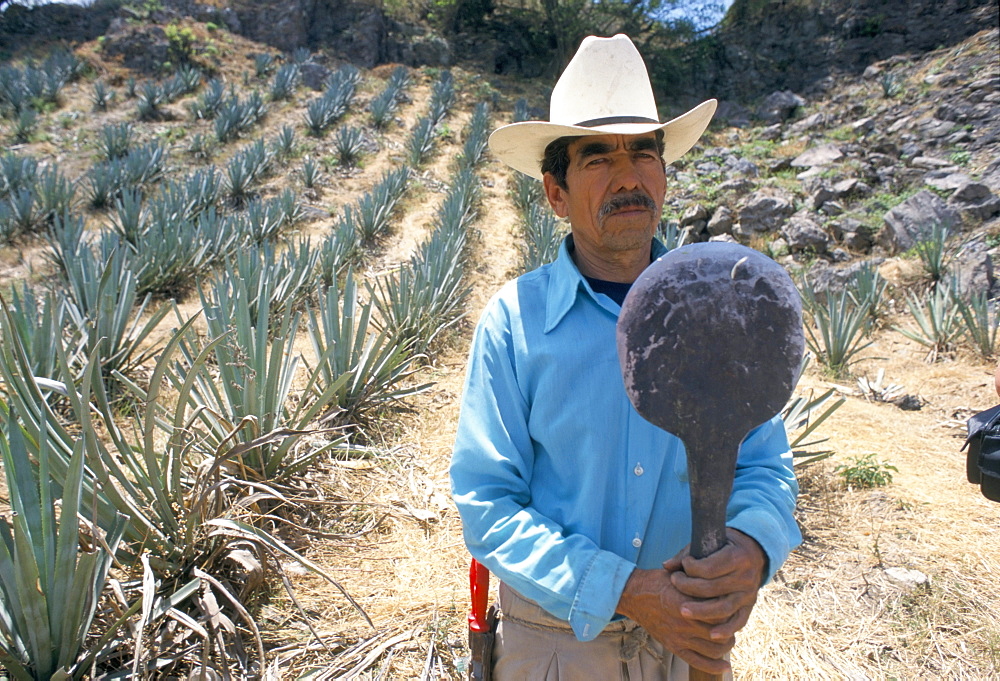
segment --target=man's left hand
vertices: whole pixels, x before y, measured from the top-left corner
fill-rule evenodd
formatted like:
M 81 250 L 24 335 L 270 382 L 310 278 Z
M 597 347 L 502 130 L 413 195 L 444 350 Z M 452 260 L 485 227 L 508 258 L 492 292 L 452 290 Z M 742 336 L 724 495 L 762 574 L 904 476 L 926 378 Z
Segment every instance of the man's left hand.
M 700 560 L 694 559 L 686 550 L 664 563 L 663 567 L 672 573 L 671 580 L 677 591 L 693 599 L 681 604 L 681 614 L 685 617 L 712 625 L 711 638 L 719 641 L 727 639 L 745 626 L 756 601 L 766 567 L 766 555 L 754 539 L 735 529 L 727 528 L 727 542 L 720 550 Z

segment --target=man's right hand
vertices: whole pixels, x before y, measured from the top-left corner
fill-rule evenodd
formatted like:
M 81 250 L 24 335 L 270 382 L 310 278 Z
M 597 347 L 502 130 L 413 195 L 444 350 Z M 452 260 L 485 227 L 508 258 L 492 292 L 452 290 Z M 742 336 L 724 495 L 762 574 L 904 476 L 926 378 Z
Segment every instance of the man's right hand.
M 723 639 L 712 639 L 711 634 L 713 623 L 700 621 L 681 614 L 681 605 L 691 602 L 692 598 L 677 590 L 670 576 L 677 570 L 657 569 L 651 570 L 635 569 L 626 584 L 618 605 L 617 612 L 631 619 L 644 628 L 655 639 L 691 666 L 713 674 L 723 674 L 731 671 L 730 663 L 722 657 L 731 650 L 735 643 L 735 635 Z

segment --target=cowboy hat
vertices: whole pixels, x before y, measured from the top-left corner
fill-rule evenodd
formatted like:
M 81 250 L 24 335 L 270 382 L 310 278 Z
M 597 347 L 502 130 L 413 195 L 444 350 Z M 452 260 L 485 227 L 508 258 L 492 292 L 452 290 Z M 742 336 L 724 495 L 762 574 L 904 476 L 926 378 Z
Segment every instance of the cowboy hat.
M 610 38 L 586 37 L 555 85 L 550 100 L 550 121 L 524 121 L 500 127 L 489 138 L 490 150 L 501 160 L 515 169 L 537 179 L 542 179 L 541 164 L 546 146 L 559 137 L 568 136 L 620 134 L 635 135 L 664 129 L 664 163 L 670 163 L 691 149 L 706 129 L 716 109 L 717 101 L 710 99 L 666 123 L 660 123 L 646 67 L 636 47 L 626 35 L 620 34 Z

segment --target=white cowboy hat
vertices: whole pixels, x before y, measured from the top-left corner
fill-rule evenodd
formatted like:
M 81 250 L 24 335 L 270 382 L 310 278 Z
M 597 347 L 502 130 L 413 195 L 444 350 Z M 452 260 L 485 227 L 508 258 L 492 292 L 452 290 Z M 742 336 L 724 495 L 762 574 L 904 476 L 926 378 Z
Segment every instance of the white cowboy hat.
M 664 163 L 670 163 L 691 149 L 706 129 L 716 109 L 716 99 L 707 100 L 684 114 L 661 124 L 646 67 L 636 47 L 626 35 L 619 34 L 610 38 L 586 37 L 555 85 L 550 100 L 550 121 L 526 121 L 499 127 L 489 138 L 490 150 L 501 160 L 513 168 L 537 179 L 542 179 L 541 164 L 546 146 L 557 138 L 566 136 L 621 134 L 634 135 L 664 129 Z

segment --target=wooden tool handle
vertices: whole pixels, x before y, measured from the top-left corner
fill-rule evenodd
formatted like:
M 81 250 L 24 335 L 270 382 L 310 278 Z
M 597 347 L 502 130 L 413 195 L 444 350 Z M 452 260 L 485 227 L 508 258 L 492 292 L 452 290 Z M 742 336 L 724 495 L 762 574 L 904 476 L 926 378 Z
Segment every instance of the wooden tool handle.
M 732 487 L 733 473 L 738 447 L 733 448 L 732 443 L 739 440 L 716 433 L 700 441 L 692 443 L 688 449 L 691 483 L 692 534 L 690 553 L 695 558 L 704 558 L 721 549 L 726 544 L 726 510 Z M 690 668 L 688 677 L 689 681 L 722 681 L 725 676 Z
M 689 681 L 722 681 L 724 677 L 723 675 L 719 675 L 692 668 L 690 668 L 688 677 Z

